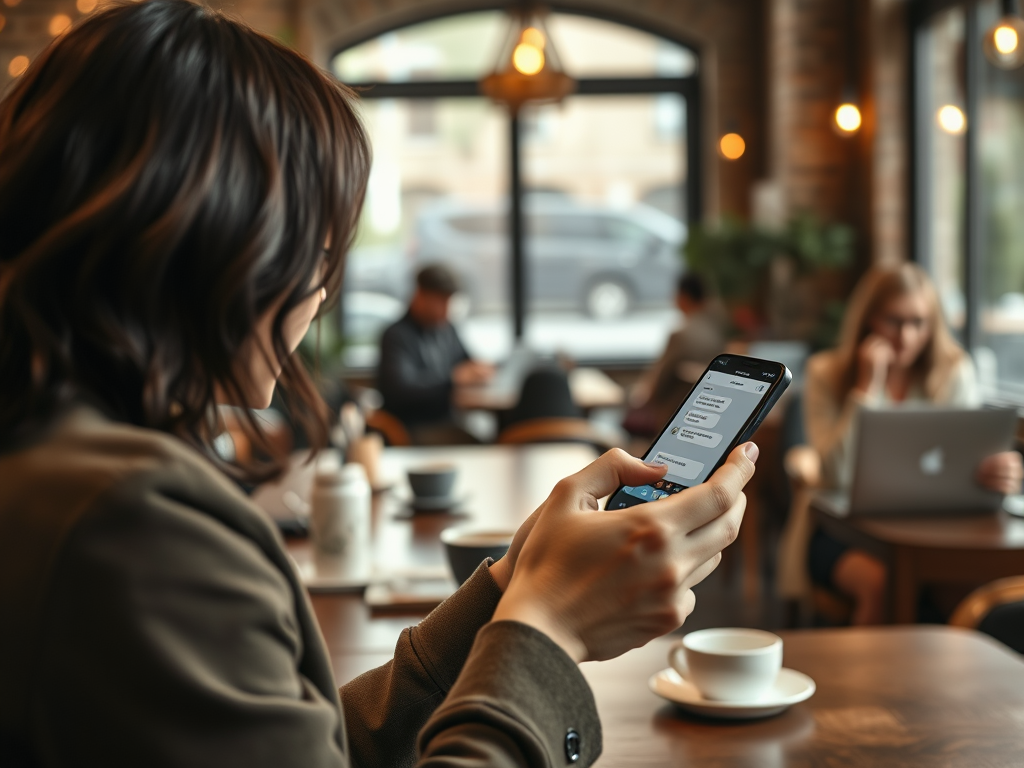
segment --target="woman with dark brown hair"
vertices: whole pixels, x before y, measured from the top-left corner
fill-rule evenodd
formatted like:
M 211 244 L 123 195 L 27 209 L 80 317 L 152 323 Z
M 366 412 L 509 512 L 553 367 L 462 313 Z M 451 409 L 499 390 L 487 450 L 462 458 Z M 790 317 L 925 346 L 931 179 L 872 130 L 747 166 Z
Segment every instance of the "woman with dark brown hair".
M 368 175 L 369 149 L 349 91 L 285 47 L 188 0 L 115 4 L 85 19 L 48 47 L 0 104 L 0 617 L 0 766 L 503 766 L 591 764 L 602 749 L 594 701 L 576 663 L 616 656 L 678 626 L 694 606 L 692 587 L 712 570 L 738 531 L 757 447 L 742 445 L 706 484 L 640 509 L 594 514 L 598 499 L 622 484 L 652 483 L 666 471 L 613 451 L 561 483 L 518 533 L 506 557 L 483 565 L 450 599 L 398 640 L 393 661 L 337 689 L 313 612 L 273 526 L 227 477 L 269 476 L 275 468 L 227 466 L 213 451 L 216 406 L 264 407 L 279 384 L 314 441 L 324 442 L 324 408 L 294 350 L 324 301 L 336 298 Z

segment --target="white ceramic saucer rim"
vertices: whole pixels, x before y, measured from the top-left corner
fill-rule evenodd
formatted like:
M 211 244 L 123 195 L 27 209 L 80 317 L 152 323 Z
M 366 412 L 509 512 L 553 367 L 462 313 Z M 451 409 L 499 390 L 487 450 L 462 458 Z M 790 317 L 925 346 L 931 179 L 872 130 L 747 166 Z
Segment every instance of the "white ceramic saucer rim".
M 816 685 L 813 679 L 801 672 L 784 667 L 780 670 L 779 678 L 785 676 L 804 683 L 803 689 L 789 696 L 774 698 L 766 698 L 754 701 L 722 701 L 704 698 L 694 686 L 679 675 L 677 671 L 670 667 L 656 673 L 649 678 L 648 684 L 651 691 L 677 704 L 693 706 L 711 710 L 729 711 L 734 710 L 770 710 L 787 707 L 810 698 L 816 692 Z M 682 685 L 669 677 L 674 676 L 685 684 L 686 688 L 695 692 L 697 696 L 670 696 L 658 689 L 658 682 L 662 681 L 676 689 L 682 689 Z

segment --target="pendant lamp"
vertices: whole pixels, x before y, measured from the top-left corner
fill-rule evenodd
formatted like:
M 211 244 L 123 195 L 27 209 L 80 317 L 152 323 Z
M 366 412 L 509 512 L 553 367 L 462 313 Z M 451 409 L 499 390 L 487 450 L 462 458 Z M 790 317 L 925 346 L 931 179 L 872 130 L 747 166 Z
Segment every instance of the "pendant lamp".
M 496 102 L 505 104 L 514 115 L 527 102 L 534 104 L 558 102 L 576 90 L 576 81 L 564 72 L 553 42 L 546 28 L 544 10 L 529 6 L 520 6 L 511 10 L 509 27 L 492 73 L 482 79 L 479 84 L 481 92 Z
M 1024 21 L 1021 17 L 1016 0 L 1002 0 L 1002 17 L 992 28 L 987 31 L 983 40 L 983 50 L 986 57 L 994 66 L 1008 70 L 1017 68 L 1024 64 Z

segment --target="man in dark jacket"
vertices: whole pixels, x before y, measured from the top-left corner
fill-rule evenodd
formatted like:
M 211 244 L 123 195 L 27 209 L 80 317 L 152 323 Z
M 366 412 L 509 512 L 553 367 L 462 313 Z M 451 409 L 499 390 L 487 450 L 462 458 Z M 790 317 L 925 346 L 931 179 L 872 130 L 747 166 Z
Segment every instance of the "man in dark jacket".
M 405 423 L 417 442 L 451 442 L 445 436 L 456 431 L 453 420 L 451 397 L 454 386 L 484 383 L 493 376 L 493 367 L 472 360 L 448 319 L 450 299 L 460 289 L 455 275 L 444 265 L 433 264 L 422 267 L 416 277 L 416 287 L 407 313 L 384 332 L 381 341 L 377 385 L 384 398 L 384 408 Z

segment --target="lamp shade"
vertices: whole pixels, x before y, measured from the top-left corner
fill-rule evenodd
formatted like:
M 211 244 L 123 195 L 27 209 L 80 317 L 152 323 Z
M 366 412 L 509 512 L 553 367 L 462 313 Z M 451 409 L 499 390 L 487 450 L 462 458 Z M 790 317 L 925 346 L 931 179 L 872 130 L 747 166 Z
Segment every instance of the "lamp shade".
M 563 71 L 555 46 L 546 28 L 543 10 L 525 7 L 511 11 L 508 31 L 499 52 L 494 70 L 480 81 L 479 86 L 482 93 L 497 102 L 507 105 L 511 111 L 517 112 L 524 103 L 557 103 L 576 89 L 576 81 Z

